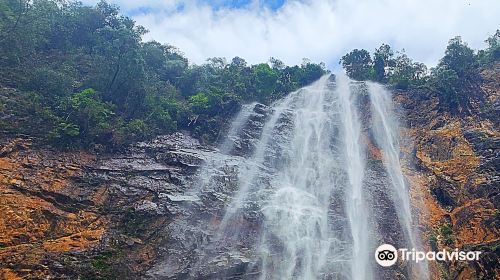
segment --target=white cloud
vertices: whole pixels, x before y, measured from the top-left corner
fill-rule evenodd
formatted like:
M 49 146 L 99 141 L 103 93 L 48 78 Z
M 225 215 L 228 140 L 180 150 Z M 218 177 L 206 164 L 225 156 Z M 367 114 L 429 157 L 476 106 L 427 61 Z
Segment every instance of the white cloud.
M 231 58 L 238 55 L 251 63 L 266 62 L 271 56 L 279 58 L 288 64 L 298 64 L 305 57 L 317 62 L 323 61 L 332 68 L 336 67 L 339 57 L 353 48 L 363 48 L 372 51 L 382 43 L 388 43 L 395 49 L 405 48 L 408 56 L 433 66 L 442 55 L 448 39 L 460 34 L 473 48 L 482 48 L 484 39 L 500 27 L 500 1 L 496 0 L 320 0 L 287 1 L 278 11 L 271 11 L 258 4 L 239 9 L 223 8 L 216 9 L 199 1 L 155 0 L 132 1 L 128 0 L 115 0 L 125 13 L 130 13 L 137 23 L 146 27 L 151 32 L 145 37 L 176 46 L 193 62 L 202 64 L 208 57 L 220 56 Z M 135 14 L 130 12 L 140 7 L 151 7 L 151 13 Z M 183 9 L 178 8 L 182 2 Z

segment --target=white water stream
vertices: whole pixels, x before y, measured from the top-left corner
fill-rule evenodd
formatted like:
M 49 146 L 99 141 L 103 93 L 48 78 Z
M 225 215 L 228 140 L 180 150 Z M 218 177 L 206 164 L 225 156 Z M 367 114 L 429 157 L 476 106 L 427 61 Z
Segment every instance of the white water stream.
M 227 207 L 218 229 L 217 240 L 222 240 L 225 236 L 238 234 L 241 215 L 250 211 L 257 211 L 261 221 L 258 240 L 254 250 L 258 253 L 260 279 L 346 279 L 372 279 L 375 272 L 373 255 L 376 245 L 373 237 L 379 230 L 370 218 L 373 214 L 365 175 L 367 168 L 365 132 L 360 116 L 358 100 L 363 94 L 370 96 L 373 138 L 383 155 L 383 165 L 387 174 L 392 201 L 407 247 L 418 247 L 417 235 L 412 228 L 411 208 L 407 185 L 400 165 L 399 126 L 395 116 L 390 93 L 378 84 L 354 82 L 342 75 L 335 77 L 326 74 L 320 80 L 289 95 L 274 104 L 250 155 L 239 169 L 237 189 Z M 236 137 L 250 116 L 249 107 L 245 107 L 235 119 L 228 138 L 219 149 L 227 154 L 233 146 L 230 140 Z M 420 276 L 427 278 L 427 268 L 422 266 Z

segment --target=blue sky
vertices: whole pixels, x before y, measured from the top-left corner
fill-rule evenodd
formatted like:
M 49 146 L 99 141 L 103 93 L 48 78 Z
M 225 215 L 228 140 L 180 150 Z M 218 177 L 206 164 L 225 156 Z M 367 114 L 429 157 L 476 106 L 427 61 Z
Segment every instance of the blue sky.
M 200 1 L 208 4 L 213 7 L 218 8 L 222 7 L 233 8 L 244 8 L 248 6 L 253 4 L 251 0 L 237 0 L 233 1 L 223 0 L 207 0 L 203 1 Z M 269 0 L 267 1 L 260 1 L 259 5 L 263 7 L 266 7 L 270 9 L 275 10 L 279 9 L 284 3 L 286 1 L 282 0 Z
M 197 2 L 203 5 L 207 5 L 215 10 L 228 9 L 243 9 L 250 8 L 255 5 L 255 1 L 249 0 L 236 0 L 232 1 L 226 0 L 201 0 Z M 131 17 L 142 14 L 147 14 L 154 13 L 154 11 L 151 7 L 146 5 L 144 6 L 138 5 L 138 6 L 128 10 L 123 11 L 126 15 Z M 259 1 L 258 5 L 260 9 L 261 8 L 266 8 L 272 11 L 277 11 L 285 2 L 285 0 L 269 0 L 267 1 Z M 177 11 L 181 12 L 184 8 L 184 4 L 181 0 L 178 3 Z M 86 2 L 94 2 L 92 1 L 83 1 Z
M 500 1 L 496 0 L 287 0 L 270 0 L 266 1 L 250 0 L 140 0 L 107 0 L 121 7 L 122 13 L 131 17 L 149 30 L 145 40 L 155 40 L 177 46 L 194 63 L 202 63 L 209 57 L 225 57 L 229 59 L 235 56 L 243 57 L 250 63 L 266 62 L 271 57 L 279 58 L 288 64 L 300 64 L 305 57 L 317 62 L 325 62 L 330 69 L 338 69 L 338 61 L 341 56 L 353 48 L 363 48 L 372 51 L 383 43 L 388 43 L 395 49 L 405 49 L 408 56 L 431 66 L 435 65 L 443 53 L 449 39 L 460 34 L 472 48 L 483 48 L 485 39 L 500 27 Z M 95 4 L 98 0 L 82 0 L 86 4 Z

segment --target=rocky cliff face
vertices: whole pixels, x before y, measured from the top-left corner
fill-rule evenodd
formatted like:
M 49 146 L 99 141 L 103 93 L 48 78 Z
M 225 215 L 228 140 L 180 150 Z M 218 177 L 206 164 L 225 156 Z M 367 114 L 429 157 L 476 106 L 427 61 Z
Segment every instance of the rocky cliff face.
M 242 166 L 244 158 L 238 155 L 247 153 L 252 145 L 252 126 L 259 125 L 264 118 L 264 107 L 257 106 L 243 138 L 235 145 L 234 156 L 225 156 L 212 147 L 202 145 L 196 140 L 182 133 L 159 137 L 150 142 L 138 143 L 119 153 L 92 156 L 88 153 L 63 153 L 41 148 L 33 149 L 28 139 L 17 139 L 5 144 L 1 152 L 0 165 L 0 199 L 2 203 L 0 219 L 0 279 L 33 279 L 46 278 L 69 279 L 115 279 L 156 278 L 177 279 L 188 276 L 197 278 L 218 277 L 223 274 L 236 275 L 248 265 L 249 259 L 243 255 L 232 255 L 224 253 L 210 259 L 208 264 L 196 264 L 197 258 L 208 254 L 198 250 L 200 244 L 215 236 L 209 230 L 219 223 L 225 206 L 236 186 L 237 166 Z M 215 189 L 201 189 L 194 195 L 190 193 L 200 186 L 197 174 L 202 166 L 206 176 L 217 182 Z M 246 242 L 254 242 L 249 235 Z M 222 168 L 213 169 L 211 164 Z
M 483 252 L 479 262 L 452 262 L 448 263 L 434 262 L 430 264 L 433 279 L 500 279 L 500 268 L 499 264 L 500 254 L 500 199 L 499 192 L 500 180 L 499 176 L 500 162 L 500 99 L 500 63 L 480 73 L 483 79 L 479 87 L 471 88 L 471 114 L 458 116 L 440 112 L 438 98 L 434 93 L 417 91 L 399 92 L 394 96 L 403 109 L 407 124 L 404 133 L 408 138 L 413 140 L 406 148 L 406 154 L 412 160 L 407 162 L 406 174 L 412 187 L 412 200 L 417 209 L 421 209 L 419 217 L 425 241 L 430 249 L 436 250 L 457 248 L 462 250 Z
M 175 134 L 157 139 L 149 143 L 138 143 L 123 153 L 93 156 L 86 153 L 62 153 L 44 149 L 31 149 L 29 140 L 16 140 L 5 145 L 1 152 L 0 166 L 1 170 L 0 260 L 1 278 L 16 279 L 62 278 L 67 279 L 105 279 L 119 277 L 134 278 L 150 267 L 158 256 L 158 246 L 169 235 L 160 233 L 177 213 L 177 206 L 190 198 L 176 195 L 184 191 L 185 184 L 204 160 L 213 152 L 193 139 L 181 134 Z
M 246 216 L 236 221 L 241 230 L 238 237 L 239 255 L 221 249 L 227 240 L 221 239 L 214 243 L 218 248 L 201 249 L 200 245 L 218 238 L 214 233 L 221 220 L 225 206 L 236 189 L 236 178 L 239 166 L 245 165 L 245 157 L 251 150 L 270 108 L 257 105 L 230 155 L 223 155 L 214 147 L 203 145 L 185 134 L 177 133 L 134 145 L 121 152 L 110 154 L 98 154 L 86 152 L 59 152 L 52 149 L 32 147 L 30 139 L 17 139 L 4 142 L 0 151 L 0 279 L 151 279 L 214 278 L 238 279 L 245 271 L 249 279 L 258 270 L 251 244 L 259 227 L 259 216 L 249 208 Z M 484 72 L 482 86 L 473 92 L 473 114 L 466 116 L 454 116 L 440 111 L 437 96 L 424 90 L 396 92 L 395 97 L 407 122 L 402 132 L 408 140 L 403 145 L 405 172 L 412 189 L 411 196 L 424 242 L 429 249 L 455 248 L 484 251 L 480 262 L 430 263 L 432 279 L 498 279 L 500 275 L 499 190 L 499 126 L 500 64 Z M 365 134 L 371 164 L 367 176 L 372 185 L 385 186 L 377 170 L 381 168 L 380 152 L 369 135 Z M 202 171 L 202 178 L 214 179 L 216 188 L 204 190 L 197 174 Z M 411 272 L 394 270 L 385 276 L 411 279 Z M 384 195 L 382 191 L 376 205 L 383 211 L 392 211 L 384 206 Z M 382 224 L 386 224 L 385 232 L 389 234 L 392 220 L 388 217 Z M 397 243 L 398 234 L 390 237 Z

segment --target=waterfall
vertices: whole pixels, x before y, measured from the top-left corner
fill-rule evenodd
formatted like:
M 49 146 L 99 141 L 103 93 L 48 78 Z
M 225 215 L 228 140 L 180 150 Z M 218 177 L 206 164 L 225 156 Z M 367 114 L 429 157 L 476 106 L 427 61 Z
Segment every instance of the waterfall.
M 359 93 L 355 84 L 351 87 L 350 82 L 344 74 L 337 76 L 337 91 L 339 96 L 341 123 L 343 139 L 343 143 L 345 166 L 348 177 L 348 186 L 345 199 L 347 207 L 346 210 L 351 230 L 352 238 L 352 246 L 351 273 L 352 279 L 366 279 L 368 270 L 368 257 L 369 253 L 368 240 L 368 232 L 366 204 L 363 193 L 364 163 L 364 147 L 361 141 L 361 125 L 356 108 L 355 97 L 355 93 Z
M 326 104 L 331 100 L 330 91 L 325 87 L 329 76 L 325 76 L 311 86 L 304 89 L 298 94 L 293 96 L 294 100 L 289 103 L 289 109 L 293 112 L 291 132 L 289 136 L 290 140 L 286 145 L 284 158 L 286 163 L 274 176 L 271 182 L 272 190 L 262 209 L 264 216 L 263 237 L 261 248 L 263 255 L 263 264 L 264 272 L 261 279 L 314 279 L 321 269 L 329 249 L 330 243 L 328 232 L 328 216 L 329 199 L 331 190 L 336 184 L 332 171 L 335 166 L 335 158 L 331 151 L 333 128 L 331 115 Z
M 418 247 L 418 238 L 413 229 L 410 200 L 399 158 L 399 126 L 393 111 L 390 93 L 377 84 L 350 81 L 345 75 L 326 75 L 314 83 L 288 95 L 270 106 L 267 115 L 252 141 L 253 149 L 238 163 L 237 189 L 232 193 L 212 239 L 208 243 L 204 258 L 198 260 L 197 267 L 201 267 L 216 254 L 224 254 L 225 258 L 236 255 L 253 259 L 253 264 L 246 268 L 248 275 L 257 275 L 261 279 L 346 279 L 359 280 L 376 278 L 373 255 L 376 239 L 383 240 L 377 218 L 382 215 L 374 210 L 372 192 L 384 195 L 391 189 L 391 215 L 399 221 L 404 237 L 400 238 L 409 247 Z M 369 95 L 371 105 L 371 119 L 374 141 L 383 153 L 383 162 L 378 163 L 385 168 L 385 174 L 379 174 L 383 184 L 376 184 L 367 180 L 368 159 L 365 139 L 370 137 L 369 126 L 361 120 L 367 113 L 361 110 L 361 99 Z M 220 151 L 229 156 L 246 123 L 251 120 L 253 105 L 244 107 L 234 120 L 227 137 L 220 147 Z M 216 172 L 217 168 L 210 168 L 208 172 Z M 425 267 L 419 275 L 425 275 Z
M 385 90 L 382 86 L 372 83 L 368 83 L 369 93 L 372 107 L 373 117 L 373 129 L 376 142 L 381 149 L 385 166 L 390 179 L 393 191 L 393 196 L 394 204 L 397 208 L 398 217 L 403 227 L 404 233 L 412 246 L 415 246 L 415 239 L 413 234 L 411 216 L 411 207 L 408 193 L 409 193 L 401 167 L 399 153 L 400 153 L 399 142 L 399 127 L 396 119 L 394 115 L 394 110 L 392 106 L 392 100 L 389 92 Z
M 224 154 L 229 153 L 233 147 L 235 138 L 237 138 L 241 131 L 245 123 L 249 118 L 252 111 L 256 104 L 255 102 L 247 105 L 244 105 L 240 111 L 232 121 L 224 141 L 223 141 L 219 147 L 220 152 Z
M 255 102 L 250 104 L 242 106 L 241 110 L 236 115 L 232 120 L 224 139 L 218 146 L 219 153 L 223 156 L 218 158 L 224 160 L 226 159 L 224 155 L 228 154 L 234 147 L 234 139 L 238 138 L 245 124 L 248 120 L 252 111 L 256 104 Z M 210 185 L 211 182 L 215 174 L 215 170 L 221 166 L 224 165 L 224 161 L 219 161 L 209 162 L 205 161 L 197 173 L 197 180 L 194 185 L 190 191 L 190 196 L 191 194 L 195 200 L 199 199 L 198 197 L 204 186 Z
M 403 232 L 410 248 L 421 248 L 420 242 L 413 228 L 412 214 L 408 187 L 401 167 L 400 156 L 400 142 L 399 127 L 392 100 L 391 92 L 387 90 L 382 86 L 376 83 L 368 82 L 367 84 L 372 108 L 373 128 L 374 135 L 377 145 L 381 148 L 384 164 L 390 179 L 392 188 L 392 197 L 393 203 L 396 207 L 399 221 L 402 227 Z M 428 279 L 426 263 L 422 261 L 418 268 L 421 279 Z

